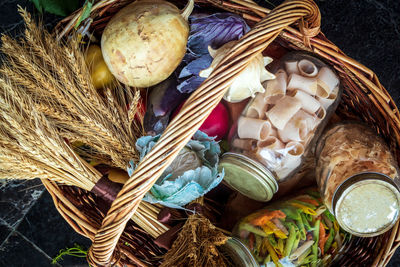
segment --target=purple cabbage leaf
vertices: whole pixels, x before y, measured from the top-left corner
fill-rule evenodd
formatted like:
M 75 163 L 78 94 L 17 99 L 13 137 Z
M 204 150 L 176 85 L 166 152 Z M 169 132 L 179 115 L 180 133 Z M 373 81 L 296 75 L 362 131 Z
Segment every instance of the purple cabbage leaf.
M 190 34 L 188 40 L 187 49 L 188 51 L 184 58 L 182 63 L 184 66 L 179 74 L 179 79 L 177 89 L 183 93 L 190 93 L 197 89 L 199 85 L 206 79 L 198 76 L 200 71 L 207 68 L 211 65 L 212 59 L 208 52 L 208 46 L 210 46 L 214 49 L 217 49 L 226 43 L 241 38 L 250 28 L 240 16 L 229 13 L 218 13 L 214 14 L 195 14 L 190 17 Z
M 197 56 L 208 54 L 208 45 L 215 49 L 230 41 L 237 40 L 245 34 L 250 28 L 240 16 L 229 13 L 218 13 L 209 15 L 197 14 L 190 17 L 190 34 L 188 40 L 188 51 Z

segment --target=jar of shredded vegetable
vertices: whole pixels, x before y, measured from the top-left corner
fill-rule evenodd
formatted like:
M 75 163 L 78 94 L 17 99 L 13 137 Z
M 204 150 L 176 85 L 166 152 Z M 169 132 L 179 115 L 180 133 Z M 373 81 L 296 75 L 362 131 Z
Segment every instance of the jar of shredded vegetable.
M 316 170 L 316 178 L 324 203 L 335 216 L 342 228 L 354 235 L 366 237 L 375 236 L 383 233 L 391 228 L 399 218 L 400 194 L 398 187 L 399 181 L 399 174 L 398 165 L 385 142 L 370 126 L 357 122 L 342 122 L 332 126 L 323 133 L 316 146 L 317 165 Z
M 238 237 L 249 248 L 253 255 L 260 265 L 269 266 L 290 266 L 325 266 L 329 264 L 346 239 L 350 238 L 350 235 L 341 230 L 335 218 L 327 209 L 319 195 L 317 189 L 309 189 L 303 194 L 297 196 L 285 201 L 275 203 L 242 219 L 234 228 L 234 235 Z
M 275 71 L 275 79 L 266 81 L 262 93 L 257 93 L 244 110 L 238 120 L 233 124 L 230 137 L 230 151 L 222 156 L 220 165 L 225 171 L 225 181 L 232 187 L 248 197 L 260 201 L 269 201 L 278 189 L 288 191 L 299 182 L 301 176 L 295 175 L 304 165 L 306 158 L 314 158 L 310 151 L 319 135 L 336 108 L 341 94 L 340 80 L 336 73 L 327 65 L 319 59 L 304 53 L 297 52 L 286 54 L 276 66 Z

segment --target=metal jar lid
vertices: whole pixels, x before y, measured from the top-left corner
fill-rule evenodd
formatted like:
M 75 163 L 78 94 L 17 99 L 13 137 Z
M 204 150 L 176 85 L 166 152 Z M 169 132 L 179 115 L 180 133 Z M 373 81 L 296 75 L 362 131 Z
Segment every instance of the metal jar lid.
M 223 154 L 218 168 L 224 169 L 225 173 L 224 180 L 233 188 L 249 198 L 259 201 L 269 201 L 278 190 L 278 183 L 277 183 L 274 175 L 266 168 L 262 165 L 246 156 L 240 154 L 228 152 L 228 153 Z
M 365 172 L 353 176 L 347 179 L 341 184 L 338 187 L 334 194 L 332 201 L 332 207 L 339 225 L 346 231 L 356 236 L 367 237 L 371 237 L 379 235 L 392 228 L 399 218 L 400 200 L 400 192 L 398 187 L 391 178 L 381 173 L 369 172 Z
M 231 266 L 240 267 L 259 267 L 259 265 L 253 256 L 250 251 L 238 238 L 232 237 L 225 242 L 225 244 L 219 247 L 219 249 L 228 259 L 231 263 Z

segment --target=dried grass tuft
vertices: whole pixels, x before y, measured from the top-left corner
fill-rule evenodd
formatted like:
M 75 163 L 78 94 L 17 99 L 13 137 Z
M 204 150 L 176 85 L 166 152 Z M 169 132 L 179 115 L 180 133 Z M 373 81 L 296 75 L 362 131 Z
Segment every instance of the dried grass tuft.
M 226 243 L 228 237 L 221 232 L 206 218 L 198 214 L 194 214 L 189 216 L 185 224 L 179 234 L 177 239 L 174 242 L 171 249 L 165 254 L 163 263 L 159 267 L 186 266 L 204 266 L 210 267 L 217 266 L 224 267 L 226 266 L 225 257 L 218 249 L 218 247 Z

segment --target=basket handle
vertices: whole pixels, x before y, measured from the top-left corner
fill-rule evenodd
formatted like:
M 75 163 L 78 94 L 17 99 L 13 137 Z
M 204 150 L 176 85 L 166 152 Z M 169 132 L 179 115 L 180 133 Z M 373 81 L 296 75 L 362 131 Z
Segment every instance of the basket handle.
M 236 45 L 231 49 L 229 54 L 215 69 L 211 74 L 190 97 L 186 102 L 179 113 L 171 122 L 151 151 L 142 160 L 135 171 L 119 193 L 103 221 L 101 227 L 97 232 L 88 254 L 88 262 L 94 266 L 108 266 L 113 259 L 114 250 L 127 223 L 135 212 L 143 196 L 153 185 L 166 168 L 170 164 L 217 105 L 235 78 L 249 63 L 256 55 L 264 50 L 279 34 L 282 30 L 300 19 L 307 25 L 311 25 L 312 28 L 319 27 L 320 19 L 320 13 L 316 4 L 311 0 L 291 0 L 283 3 L 274 9 L 250 31 L 238 41 Z

